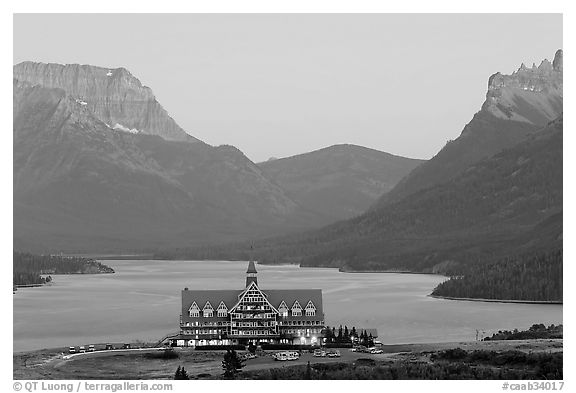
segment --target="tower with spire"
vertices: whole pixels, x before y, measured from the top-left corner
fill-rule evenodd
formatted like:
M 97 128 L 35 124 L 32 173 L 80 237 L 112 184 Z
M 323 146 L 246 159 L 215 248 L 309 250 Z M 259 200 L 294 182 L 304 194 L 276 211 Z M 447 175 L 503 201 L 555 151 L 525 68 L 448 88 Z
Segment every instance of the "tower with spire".
M 246 272 L 246 288 L 248 288 L 252 282 L 256 284 L 257 286 L 257 270 L 256 272 L 255 264 L 253 260 L 250 260 L 247 271 Z

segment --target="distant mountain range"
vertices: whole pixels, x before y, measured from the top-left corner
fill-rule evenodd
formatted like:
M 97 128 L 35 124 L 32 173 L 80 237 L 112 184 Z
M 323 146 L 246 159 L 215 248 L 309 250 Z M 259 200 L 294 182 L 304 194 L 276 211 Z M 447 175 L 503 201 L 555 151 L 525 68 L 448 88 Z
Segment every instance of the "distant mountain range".
M 303 233 L 261 240 L 253 244 L 256 257 L 266 263 L 292 262 L 310 266 L 329 266 L 361 271 L 404 270 L 426 272 L 456 271 L 459 265 L 481 263 L 509 256 L 557 249 L 562 247 L 563 170 L 562 51 L 558 51 L 552 63 L 546 61 L 529 69 L 524 66 L 510 76 L 495 74 L 489 79 L 486 102 L 456 140 L 450 143 L 431 160 L 417 167 L 362 215 Z M 244 258 L 252 245 L 239 243 L 220 246 L 175 250 L 161 254 L 168 257 L 207 258 Z
M 380 194 L 393 186 L 420 162 L 354 146 L 338 146 L 257 166 L 233 146 L 211 146 L 186 133 L 168 114 L 156 100 L 151 90 L 123 68 L 112 69 L 83 65 L 66 65 L 25 62 L 14 66 L 14 159 L 14 245 L 16 249 L 41 252 L 123 252 L 221 242 L 238 241 L 320 227 L 343 217 L 350 217 L 374 202 Z M 308 168 L 299 178 L 286 162 L 302 169 L 302 162 L 313 162 L 317 169 Z M 307 193 L 297 187 L 312 179 L 316 188 Z M 321 198 L 334 197 L 333 201 L 322 205 Z M 335 169 L 341 168 L 343 172 L 335 175 Z
M 286 158 L 271 160 L 258 164 L 265 174 L 283 188 L 299 204 L 324 215 L 331 221 L 353 217 L 362 213 L 378 198 L 390 190 L 405 176 L 424 161 L 396 156 L 376 150 L 354 145 L 337 145 L 326 148 Z

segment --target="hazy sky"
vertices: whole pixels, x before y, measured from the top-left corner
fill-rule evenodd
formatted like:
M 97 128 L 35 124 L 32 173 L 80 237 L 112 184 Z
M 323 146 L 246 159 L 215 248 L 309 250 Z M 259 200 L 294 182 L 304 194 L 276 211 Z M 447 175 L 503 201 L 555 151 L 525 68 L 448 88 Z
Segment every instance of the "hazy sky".
M 512 73 L 523 61 L 528 66 L 545 58 L 552 59 L 556 50 L 562 47 L 562 16 L 558 14 L 186 14 L 66 14 L 20 15 L 14 17 L 14 64 L 26 60 L 46 62 L 90 64 L 106 67 L 125 67 L 154 91 L 159 102 L 186 131 L 210 144 L 232 144 L 241 149 L 248 157 L 257 162 L 272 157 L 284 157 L 339 143 L 353 143 L 413 158 L 430 158 L 450 139 L 455 139 L 484 101 L 488 78 L 494 72 Z

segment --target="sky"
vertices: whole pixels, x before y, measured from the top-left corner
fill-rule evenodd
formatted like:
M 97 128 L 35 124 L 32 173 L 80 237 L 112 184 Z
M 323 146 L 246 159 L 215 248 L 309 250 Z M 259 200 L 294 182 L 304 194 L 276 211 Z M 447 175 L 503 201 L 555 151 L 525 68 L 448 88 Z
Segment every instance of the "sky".
M 341 143 L 356 144 L 407 157 L 430 159 L 450 140 L 456 138 L 484 101 L 489 76 L 496 72 L 511 73 L 523 63 L 529 66 L 546 58 L 552 60 L 556 50 L 562 48 L 562 14 L 15 14 L 13 64 L 28 60 L 44 62 L 91 64 L 110 68 L 125 67 L 145 85 L 151 87 L 157 99 L 182 128 L 192 135 L 212 145 L 230 144 L 236 146 L 255 162 L 294 155 Z

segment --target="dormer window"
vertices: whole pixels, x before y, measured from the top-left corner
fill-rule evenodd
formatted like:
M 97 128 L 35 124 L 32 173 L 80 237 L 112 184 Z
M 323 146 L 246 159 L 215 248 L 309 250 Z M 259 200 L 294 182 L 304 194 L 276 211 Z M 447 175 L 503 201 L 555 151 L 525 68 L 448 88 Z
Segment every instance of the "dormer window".
M 209 301 L 207 301 L 203 309 L 203 316 L 206 317 L 213 317 L 213 314 L 214 310 Z
M 306 306 L 305 311 L 305 315 L 308 316 L 315 316 L 316 310 L 316 308 L 311 300 L 310 300 Z
M 189 309 L 189 316 L 192 317 L 199 317 L 200 315 L 200 310 L 196 302 L 193 302 L 193 303 Z
M 295 301 L 294 305 L 292 307 L 292 316 L 302 316 L 302 308 L 298 301 Z
M 278 308 L 279 313 L 281 317 L 287 317 L 288 315 L 288 308 L 285 302 L 286 301 L 282 301 L 282 302 Z
M 228 313 L 228 311 L 227 307 L 223 301 L 219 304 L 219 305 L 217 309 L 217 316 L 220 317 L 227 317 Z

